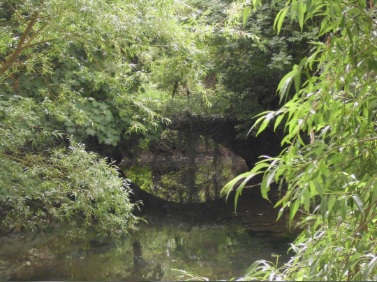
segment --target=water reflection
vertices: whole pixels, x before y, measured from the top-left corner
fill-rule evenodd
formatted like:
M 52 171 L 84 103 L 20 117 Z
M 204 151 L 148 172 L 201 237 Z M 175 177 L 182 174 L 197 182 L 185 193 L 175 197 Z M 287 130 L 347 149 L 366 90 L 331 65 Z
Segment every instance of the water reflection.
M 143 280 L 177 280 L 180 273 L 173 269 L 188 270 L 193 273 L 213 279 L 227 279 L 241 275 L 254 260 L 261 259 L 271 259 L 271 255 L 278 254 L 285 256 L 288 246 L 286 240 L 280 236 L 273 235 L 260 237 L 251 235 L 246 228 L 236 224 L 224 225 L 194 225 L 175 222 L 167 223 L 161 223 L 160 218 L 149 218 L 149 224 L 142 225 L 139 230 L 129 238 L 117 243 L 98 239 L 94 233 L 89 233 L 83 238 L 66 237 L 62 230 L 43 235 L 36 235 L 26 234 L 0 238 L 0 280 L 124 280 L 128 281 Z
M 127 176 L 127 177 L 144 190 L 158 197 L 172 202 L 189 203 L 198 203 L 218 199 L 220 196 L 220 191 L 225 184 L 239 174 L 246 171 L 248 169 L 244 160 L 224 147 L 204 137 L 189 135 L 185 137 L 184 141 L 180 140 L 182 146 L 174 145 L 170 145 L 174 150 L 166 150 L 162 152 L 157 151 L 152 154 L 144 153 L 140 154 L 137 160 L 124 160 L 122 168 Z

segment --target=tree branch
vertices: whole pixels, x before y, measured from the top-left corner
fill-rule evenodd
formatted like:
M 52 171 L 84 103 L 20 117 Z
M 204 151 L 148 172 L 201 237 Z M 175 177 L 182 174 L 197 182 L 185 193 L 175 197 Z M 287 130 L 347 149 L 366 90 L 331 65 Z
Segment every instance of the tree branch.
M 0 76 L 4 74 L 11 66 L 16 60 L 19 55 L 24 48 L 23 47 L 27 37 L 35 24 L 37 20 L 38 16 L 38 12 L 34 12 L 28 25 L 21 37 L 16 48 L 11 55 L 4 63 L 1 67 L 0 70 Z M 30 41 L 36 36 L 34 36 L 26 43 L 30 43 Z

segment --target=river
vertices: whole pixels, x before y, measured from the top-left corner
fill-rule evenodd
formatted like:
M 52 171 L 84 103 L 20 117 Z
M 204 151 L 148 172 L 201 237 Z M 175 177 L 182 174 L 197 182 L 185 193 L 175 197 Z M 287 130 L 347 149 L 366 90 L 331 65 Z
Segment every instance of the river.
M 95 280 L 150 281 L 186 280 L 196 276 L 205 277 L 211 280 L 227 280 L 242 276 L 250 264 L 257 260 L 263 259 L 275 261 L 278 255 L 280 263 L 289 260 L 287 252 L 291 237 L 284 218 L 276 223 L 277 212 L 270 203 L 260 198 L 259 191 L 246 193 L 240 199 L 236 214 L 232 201 L 226 203 L 219 192 L 222 186 L 240 172 L 240 159 L 228 153 L 222 155 L 217 152 L 215 157 L 203 156 L 193 161 L 181 157 L 175 160 L 167 159 L 140 160 L 135 164 L 127 164 L 126 174 L 136 178 L 143 189 L 175 204 L 173 208 L 145 209 L 141 215 L 147 221 L 139 224 L 138 229 L 122 240 L 115 242 L 108 239 L 98 237 L 93 230 L 83 235 L 75 225 L 56 225 L 47 233 L 28 233 L 20 232 L 0 237 L 0 280 L 16 281 L 35 280 L 43 281 L 48 280 L 71 281 Z
M 50 280 L 68 281 L 81 280 L 120 280 L 124 281 L 147 280 L 186 280 L 187 276 L 181 277 L 184 273 L 179 270 L 206 277 L 212 280 L 227 279 L 243 275 L 249 265 L 256 260 L 262 259 L 275 260 L 274 256 L 279 254 L 282 262 L 288 259 L 287 251 L 289 239 L 282 226 L 266 227 L 275 223 L 260 219 L 267 215 L 258 215 L 258 220 L 246 224 L 244 215 L 238 219 L 235 215 L 225 218 L 219 217 L 211 223 L 206 220 L 201 221 L 197 218 L 191 221 L 171 215 L 163 217 L 159 216 L 146 216 L 148 224 L 144 223 L 140 225 L 138 230 L 129 237 L 117 242 L 109 240 L 98 238 L 94 232 L 89 232 L 83 236 L 67 236 L 67 229 L 75 233 L 73 226 L 61 226 L 50 232 L 44 234 L 32 233 L 21 233 L 0 237 L 0 280 L 37 280 L 41 281 Z

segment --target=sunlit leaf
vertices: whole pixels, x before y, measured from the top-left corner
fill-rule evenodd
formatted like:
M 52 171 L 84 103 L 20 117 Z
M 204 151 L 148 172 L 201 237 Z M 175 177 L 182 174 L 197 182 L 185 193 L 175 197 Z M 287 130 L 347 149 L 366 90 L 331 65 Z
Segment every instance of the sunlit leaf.
M 277 30 L 278 33 L 280 33 L 283 23 L 284 20 L 288 11 L 288 6 L 280 11 L 279 12 L 276 17 L 274 22 L 274 26 Z
M 245 28 L 247 20 L 249 17 L 251 12 L 251 8 L 250 6 L 245 8 L 244 7 L 243 14 L 243 25 Z

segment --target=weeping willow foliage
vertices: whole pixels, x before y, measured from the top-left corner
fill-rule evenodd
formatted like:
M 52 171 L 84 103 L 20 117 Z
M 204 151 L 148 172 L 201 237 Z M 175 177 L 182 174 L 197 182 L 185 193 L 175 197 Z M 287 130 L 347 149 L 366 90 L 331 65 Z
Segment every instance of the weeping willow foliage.
M 275 182 L 279 184 L 282 197 L 276 205 L 281 208 L 280 215 L 288 210 L 290 220 L 297 218 L 302 219 L 301 226 L 304 230 L 290 247 L 295 252 L 290 261 L 280 268 L 269 262 L 261 261 L 254 263 L 244 276 L 243 280 L 377 280 L 377 274 L 377 158 L 376 116 L 377 112 L 377 6 L 374 1 L 295 1 L 286 1 L 285 6 L 278 14 L 275 20 L 275 28 L 279 31 L 288 20 L 296 21 L 302 29 L 317 27 L 319 31 L 318 37 L 320 41 L 312 42 L 311 54 L 294 67 L 281 81 L 278 88 L 281 99 L 287 101 L 279 110 L 266 112 L 260 115 L 255 124 L 259 133 L 269 126 L 285 128 L 285 136 L 282 142 L 284 148 L 278 157 L 266 156 L 249 172 L 239 176 L 225 187 L 224 191 L 228 193 L 236 187 L 238 197 L 249 179 L 261 174 L 263 178 L 261 185 L 262 195 L 267 199 L 271 184 Z M 289 94 L 290 85 L 294 86 L 295 93 L 292 98 Z M 253 10 L 249 8 L 245 12 L 244 19 Z M 260 1 L 254 0 L 251 4 L 258 5 Z M 244 181 L 240 186 L 236 186 L 238 181 Z

